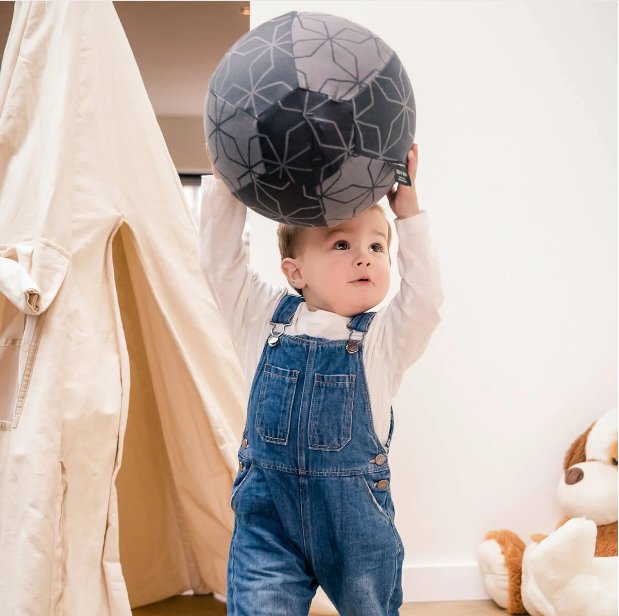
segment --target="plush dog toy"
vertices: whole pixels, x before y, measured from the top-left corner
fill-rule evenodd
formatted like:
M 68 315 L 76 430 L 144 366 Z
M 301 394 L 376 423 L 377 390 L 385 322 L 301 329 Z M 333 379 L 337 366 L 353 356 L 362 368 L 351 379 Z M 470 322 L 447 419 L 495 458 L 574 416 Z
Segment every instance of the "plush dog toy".
M 478 550 L 478 558 L 487 591 L 495 602 L 512 614 L 528 613 L 534 616 L 617 616 L 617 454 L 617 409 L 606 413 L 575 440 L 565 456 L 564 473 L 557 486 L 557 495 L 566 515 L 551 536 L 533 535 L 533 542 L 528 546 L 514 533 L 508 530 L 490 531 Z

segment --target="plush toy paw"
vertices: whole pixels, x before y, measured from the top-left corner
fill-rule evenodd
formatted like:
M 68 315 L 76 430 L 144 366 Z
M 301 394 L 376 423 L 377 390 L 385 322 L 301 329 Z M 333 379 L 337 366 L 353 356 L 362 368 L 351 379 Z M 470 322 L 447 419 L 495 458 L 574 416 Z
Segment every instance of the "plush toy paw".
M 579 518 L 575 518 L 568 521 L 539 544 L 533 544 L 527 547 L 522 561 L 522 598 L 527 609 L 532 614 L 542 614 L 546 616 L 617 616 L 617 557 L 594 557 L 596 544 L 597 525 L 592 521 Z
M 478 560 L 486 589 L 492 600 L 511 614 L 521 614 L 525 613 L 520 596 L 521 566 L 525 545 L 517 535 L 508 530 L 490 531 L 486 536 L 485 540 L 478 548 Z

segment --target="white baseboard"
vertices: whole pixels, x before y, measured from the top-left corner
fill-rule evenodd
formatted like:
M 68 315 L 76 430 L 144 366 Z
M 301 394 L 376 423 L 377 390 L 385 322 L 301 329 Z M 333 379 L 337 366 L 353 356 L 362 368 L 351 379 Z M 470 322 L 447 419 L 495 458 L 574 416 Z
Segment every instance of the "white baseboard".
M 489 600 L 477 562 L 466 562 L 454 564 L 409 564 L 405 562 L 403 566 L 402 578 L 403 596 L 404 602 L 452 601 L 475 600 Z

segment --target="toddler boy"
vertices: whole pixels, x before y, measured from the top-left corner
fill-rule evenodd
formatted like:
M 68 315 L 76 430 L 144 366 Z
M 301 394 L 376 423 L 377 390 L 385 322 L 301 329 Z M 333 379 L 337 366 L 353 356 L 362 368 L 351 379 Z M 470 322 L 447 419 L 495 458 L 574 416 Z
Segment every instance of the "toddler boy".
M 250 387 L 247 418 L 239 453 L 239 471 L 230 496 L 236 520 L 228 560 L 227 614 L 235 616 L 303 616 L 320 584 L 342 616 L 396 616 L 402 601 L 401 579 L 404 550 L 394 522 L 395 513 L 390 494 L 390 471 L 387 457 L 393 429 L 391 403 L 405 370 L 422 354 L 440 318 L 438 312 L 442 299 L 437 263 L 431 249 L 425 213 L 419 210 L 415 184 L 418 157 L 416 144 L 407 155 L 411 187 L 400 185 L 388 194 L 399 239 L 400 290 L 387 307 L 375 312 L 367 312 L 386 298 L 390 274 L 390 226 L 380 206 L 372 206 L 354 218 L 332 228 L 297 228 L 280 225 L 278 230 L 283 272 L 296 294 L 268 285 L 248 266 L 247 250 L 242 238 L 247 209 L 230 194 L 221 180 L 204 177 L 200 230 L 201 265 L 230 327 Z

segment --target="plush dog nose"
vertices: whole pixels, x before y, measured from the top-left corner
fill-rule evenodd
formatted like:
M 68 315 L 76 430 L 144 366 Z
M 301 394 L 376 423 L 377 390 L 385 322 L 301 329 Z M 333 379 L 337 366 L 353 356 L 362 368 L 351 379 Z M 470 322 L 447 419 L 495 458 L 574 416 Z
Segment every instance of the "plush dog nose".
M 584 476 L 584 472 L 579 468 L 575 467 L 571 467 L 565 471 L 565 483 L 568 485 L 573 485 L 577 483 L 582 480 Z

